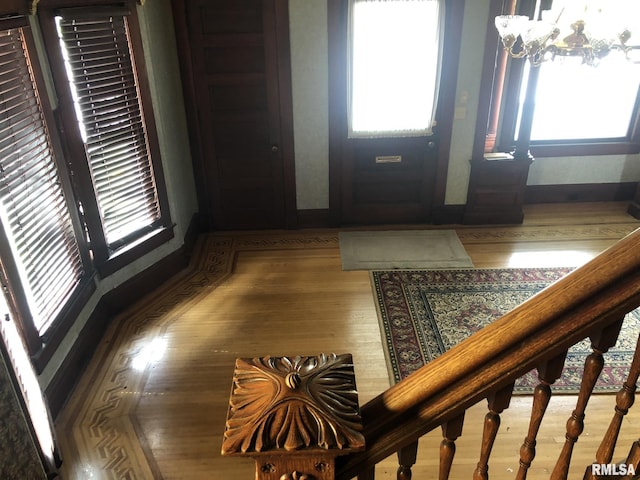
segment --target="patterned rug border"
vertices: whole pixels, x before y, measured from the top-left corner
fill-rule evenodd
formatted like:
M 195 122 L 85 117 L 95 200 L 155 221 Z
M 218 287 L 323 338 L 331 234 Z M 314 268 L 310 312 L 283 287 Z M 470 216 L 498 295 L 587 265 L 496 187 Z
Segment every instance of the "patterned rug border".
M 420 332 L 426 328 L 415 320 L 417 316 L 413 303 L 408 299 L 407 288 L 398 278 L 406 279 L 413 274 L 429 273 L 443 283 L 442 288 L 444 292 L 447 284 L 456 284 L 455 274 L 462 276 L 471 273 L 476 275 L 489 272 L 487 283 L 500 277 L 525 271 L 540 272 L 539 278 L 530 278 L 522 284 L 531 289 L 533 281 L 546 286 L 573 269 L 564 267 L 533 268 L 462 269 L 440 270 L 374 270 L 369 273 L 379 323 L 390 382 L 394 384 L 453 346 L 446 347 L 442 341 L 439 332 L 434 333 L 431 339 L 426 339 Z M 609 375 L 609 383 L 599 381 L 594 389 L 594 393 L 615 393 L 620 389 L 628 371 L 628 366 L 633 356 L 633 349 L 619 349 L 617 345 L 605 354 L 605 368 L 602 375 Z M 514 393 L 529 394 L 539 381 L 535 370 L 526 374 L 516 382 Z M 581 368 L 584 357 L 574 353 L 569 352 L 562 376 L 569 375 L 576 376 L 576 370 Z M 551 388 L 558 394 L 577 394 L 580 375 L 569 385 L 563 385 L 563 377 Z M 398 351 L 392 337 L 390 324 L 396 325 L 397 336 L 413 347 Z M 389 274 L 398 284 L 395 289 L 391 288 L 387 291 L 381 287 L 381 275 Z M 629 314 L 634 322 L 640 323 L 640 309 Z M 426 311 L 433 315 L 426 297 L 421 293 Z M 423 315 L 422 322 L 426 324 L 436 320 L 428 315 Z M 584 339 L 581 351 L 588 348 L 588 341 Z M 393 298 L 389 302 L 384 302 L 384 293 Z M 611 375 L 623 380 L 611 383 Z M 544 277 L 558 276 L 550 281 Z M 440 350 L 434 354 L 433 349 Z

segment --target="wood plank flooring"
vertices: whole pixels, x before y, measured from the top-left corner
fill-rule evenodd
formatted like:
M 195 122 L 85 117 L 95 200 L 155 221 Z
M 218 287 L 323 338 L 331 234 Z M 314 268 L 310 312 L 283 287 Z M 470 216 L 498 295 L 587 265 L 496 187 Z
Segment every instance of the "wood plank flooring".
M 298 231 L 219 233 L 201 236 L 190 269 L 115 319 L 55 425 L 63 456 L 63 478 L 73 480 L 96 479 L 253 479 L 255 466 L 250 459 L 220 457 L 220 449 L 235 357 L 352 352 L 361 404 L 386 389 L 389 383 L 368 272 L 341 270 L 337 230 L 304 230 Z M 640 222 L 626 214 L 627 203 L 600 204 L 545 205 L 527 206 L 524 225 L 481 227 L 457 226 L 431 226 L 423 228 L 455 228 L 476 267 L 578 266 L 639 226 Z M 492 479 L 514 478 L 530 412 L 530 397 L 515 397 L 504 417 L 489 469 Z M 575 396 L 558 396 L 553 399 L 539 437 L 538 455 L 528 478 L 548 478 L 564 439 L 565 423 L 575 405 Z M 587 426 L 575 450 L 575 464 L 585 465 L 591 462 L 598 442 L 613 413 L 613 394 L 593 397 L 587 411 Z M 468 411 L 451 479 L 469 478 L 477 462 L 486 405 L 479 404 Z M 413 478 L 422 479 L 436 478 L 440 432 L 436 430 L 422 439 Z M 625 417 L 619 456 L 626 455 L 630 442 L 640 437 L 640 407 Z M 396 461 L 393 457 L 377 466 L 376 479 L 395 479 Z M 582 478 L 583 468 L 572 470 L 572 478 Z

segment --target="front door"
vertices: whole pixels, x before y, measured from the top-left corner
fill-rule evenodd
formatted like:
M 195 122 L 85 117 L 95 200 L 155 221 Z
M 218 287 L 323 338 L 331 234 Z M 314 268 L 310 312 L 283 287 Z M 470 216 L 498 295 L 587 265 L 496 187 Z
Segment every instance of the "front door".
M 428 223 L 432 221 L 434 206 L 443 206 L 447 172 L 449 141 L 452 127 L 463 0 L 439 0 L 405 2 L 396 0 L 329 0 L 330 110 L 330 208 L 334 225 L 371 224 Z M 391 124 L 388 131 L 376 130 L 373 118 L 376 114 L 383 116 L 382 124 L 388 124 L 387 119 L 401 120 L 397 129 Z M 359 90 L 372 92 L 363 103 L 365 114 L 356 120 Z M 357 60 L 359 56 L 373 59 L 371 69 L 358 70 Z M 364 132 L 356 132 L 355 123 L 365 125 Z M 369 23 L 357 31 L 363 17 Z M 402 10 L 397 18 L 393 3 Z M 407 34 L 413 23 L 415 36 Z M 440 69 L 429 69 L 440 61 Z M 416 80 L 427 69 L 424 79 Z M 420 62 L 428 66 L 421 70 Z M 406 109 L 396 108 L 403 103 Z M 411 95 L 404 95 L 413 87 Z M 446 50 L 442 41 L 446 37 Z M 408 62 L 399 61 L 405 56 Z
M 341 224 L 376 224 L 423 223 L 429 220 L 436 182 L 438 153 L 437 144 L 437 133 L 432 135 L 419 137 L 373 139 L 344 139 L 341 164 L 342 180 L 340 187 Z
M 208 223 L 215 229 L 283 228 L 295 226 L 295 184 L 293 170 L 293 143 L 288 32 L 288 13 L 287 0 L 187 0 L 185 15 L 193 76 L 194 99 L 201 149 L 200 164 L 195 173 L 204 177 L 199 179 L 199 197 L 210 217 Z

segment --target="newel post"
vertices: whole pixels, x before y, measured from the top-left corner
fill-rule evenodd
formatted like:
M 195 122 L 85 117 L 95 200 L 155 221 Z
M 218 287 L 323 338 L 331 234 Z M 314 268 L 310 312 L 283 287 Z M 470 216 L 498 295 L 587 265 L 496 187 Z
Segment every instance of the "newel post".
M 335 476 L 335 457 L 364 449 L 364 440 L 351 354 L 321 356 L 287 357 L 239 358 L 236 362 L 221 455 L 243 455 L 256 459 L 256 480 L 333 480 Z

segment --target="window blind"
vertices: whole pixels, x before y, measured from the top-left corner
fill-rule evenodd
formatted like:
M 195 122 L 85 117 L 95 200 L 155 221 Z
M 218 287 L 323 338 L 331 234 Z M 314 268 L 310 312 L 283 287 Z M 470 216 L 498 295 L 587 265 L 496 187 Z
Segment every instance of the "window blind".
M 82 261 L 72 222 L 54 158 L 54 154 L 22 36 L 22 29 L 0 30 L 0 222 L 10 245 L 38 334 L 43 334 L 67 301 L 83 275 Z
M 135 63 L 131 52 L 126 15 L 121 12 L 80 9 L 62 10 L 57 18 L 58 31 L 63 47 L 68 76 L 74 96 L 77 116 L 85 145 L 107 245 L 116 248 L 137 233 L 150 228 L 160 221 L 160 209 L 136 77 Z

